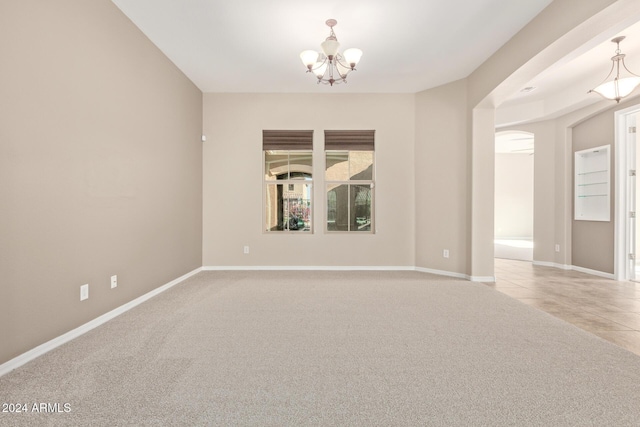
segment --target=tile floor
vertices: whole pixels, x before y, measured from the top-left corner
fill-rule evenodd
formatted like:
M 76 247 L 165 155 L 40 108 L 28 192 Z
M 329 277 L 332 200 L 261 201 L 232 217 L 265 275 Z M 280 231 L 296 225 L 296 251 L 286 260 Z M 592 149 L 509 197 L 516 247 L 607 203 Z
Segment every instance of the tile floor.
M 534 266 L 531 262 L 495 258 L 496 283 L 485 284 L 524 303 L 535 307 L 609 341 L 640 355 L 640 283 L 617 281 L 574 271 L 567 271 L 551 267 Z

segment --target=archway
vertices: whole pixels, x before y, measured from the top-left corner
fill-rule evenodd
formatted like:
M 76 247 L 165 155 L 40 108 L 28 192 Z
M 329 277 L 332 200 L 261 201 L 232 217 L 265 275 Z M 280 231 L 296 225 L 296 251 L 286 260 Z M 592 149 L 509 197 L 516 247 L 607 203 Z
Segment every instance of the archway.
M 534 190 L 534 134 L 522 131 L 503 131 L 496 133 L 495 160 L 494 237 L 494 257 L 533 262 Z

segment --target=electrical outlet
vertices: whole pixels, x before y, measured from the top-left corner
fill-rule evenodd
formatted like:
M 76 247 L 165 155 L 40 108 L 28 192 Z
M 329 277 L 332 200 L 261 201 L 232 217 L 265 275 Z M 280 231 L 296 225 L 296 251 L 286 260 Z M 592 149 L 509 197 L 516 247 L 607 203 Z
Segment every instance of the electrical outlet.
M 449 258 L 449 251 L 448 249 L 444 249 L 443 252 L 443 257 L 445 258 Z
M 555 252 L 560 252 L 560 246 L 561 245 L 557 244 L 555 246 Z
M 249 254 L 249 246 L 244 246 L 243 251 L 244 254 Z
M 80 291 L 80 300 L 82 301 L 88 299 L 89 295 L 89 284 L 85 284 L 81 286 Z
M 113 275 L 112 277 L 111 275 L 111 287 L 112 289 L 117 287 L 117 275 Z

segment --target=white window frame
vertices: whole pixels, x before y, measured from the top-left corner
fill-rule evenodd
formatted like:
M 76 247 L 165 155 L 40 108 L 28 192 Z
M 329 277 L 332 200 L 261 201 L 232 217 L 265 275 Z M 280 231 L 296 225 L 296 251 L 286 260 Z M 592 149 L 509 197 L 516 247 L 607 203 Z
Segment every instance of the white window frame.
M 314 195 L 313 166 L 309 170 L 310 178 L 298 179 L 285 179 L 267 180 L 266 156 L 269 151 L 286 151 L 288 156 L 286 173 L 297 172 L 301 171 L 291 171 L 291 162 L 290 157 L 292 153 L 310 153 L 312 164 L 313 165 L 314 160 L 313 150 L 304 150 L 262 150 L 262 157 L 263 172 L 262 207 L 262 225 L 263 233 L 268 234 L 280 234 L 284 233 L 295 234 L 313 234 L 315 224 L 313 211 L 314 207 Z M 268 211 L 267 202 L 267 190 L 270 185 L 283 185 L 283 191 L 288 191 L 289 185 L 309 185 L 309 219 L 310 225 L 308 230 L 292 230 L 288 228 L 289 226 L 288 221 L 282 230 L 271 230 L 268 228 L 267 215 Z
M 331 234 L 337 233 L 360 234 L 375 234 L 375 201 L 376 159 L 375 150 L 365 150 L 372 153 L 372 178 L 369 180 L 326 180 L 326 162 L 327 158 L 330 153 L 347 153 L 349 157 L 352 152 L 363 151 L 362 150 L 324 150 L 325 169 L 324 173 L 325 181 L 325 186 L 324 196 L 326 207 L 325 211 L 324 232 Z M 347 188 L 347 218 L 351 219 L 351 192 L 353 186 L 369 186 L 371 191 L 370 214 L 371 214 L 370 229 L 366 231 L 351 230 L 351 220 L 347 221 L 348 230 L 329 230 L 329 207 L 328 195 L 330 186 L 340 186 L 344 184 Z M 348 168 L 347 176 L 351 176 L 350 168 L 351 164 L 350 157 L 347 158 Z

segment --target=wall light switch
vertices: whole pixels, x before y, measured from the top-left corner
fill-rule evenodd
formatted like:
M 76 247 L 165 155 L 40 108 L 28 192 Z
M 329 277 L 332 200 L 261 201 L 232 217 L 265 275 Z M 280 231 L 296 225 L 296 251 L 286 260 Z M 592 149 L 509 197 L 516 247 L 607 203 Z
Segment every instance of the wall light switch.
M 80 289 L 80 300 L 82 301 L 88 299 L 89 295 L 89 284 L 84 284 L 86 285 L 82 285 Z
M 117 275 L 113 275 L 112 277 L 111 275 L 111 287 L 112 289 L 117 287 Z
M 443 257 L 445 258 L 449 258 L 449 251 L 448 249 L 444 249 L 443 252 Z
M 244 246 L 243 251 L 244 254 L 249 254 L 249 246 Z

